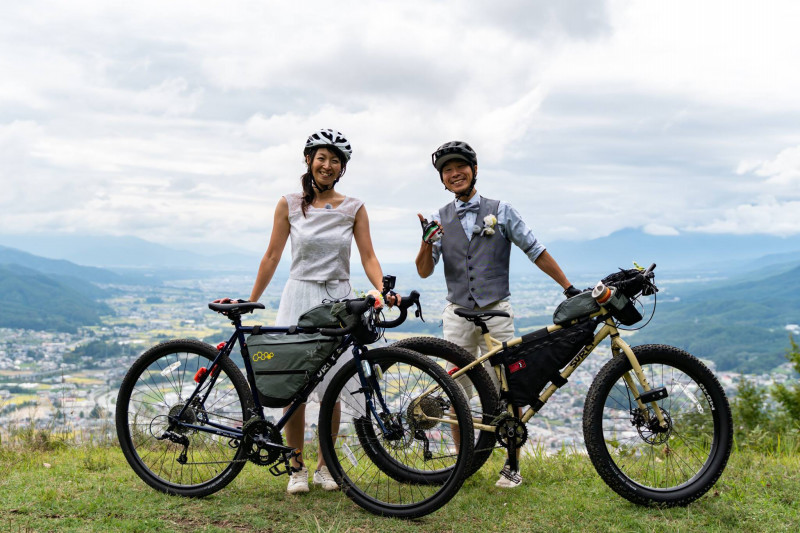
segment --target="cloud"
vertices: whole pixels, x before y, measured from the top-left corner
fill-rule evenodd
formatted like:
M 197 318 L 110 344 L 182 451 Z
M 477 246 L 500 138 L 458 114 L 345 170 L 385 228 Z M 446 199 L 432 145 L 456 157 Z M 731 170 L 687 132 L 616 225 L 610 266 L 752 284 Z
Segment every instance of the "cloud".
M 763 161 L 742 161 L 736 169 L 737 174 L 741 175 L 750 173 L 767 178 L 764 183 L 765 187 L 787 190 L 800 194 L 800 145 L 782 150 L 774 159 Z
M 644 233 L 651 235 L 658 236 L 676 236 L 680 234 L 678 230 L 673 227 L 654 223 L 646 224 L 643 228 Z
M 170 116 L 188 115 L 196 111 L 203 94 L 203 89 L 197 89 L 186 95 L 189 88 L 186 80 L 180 77 L 167 79 L 155 86 L 151 86 L 135 95 L 134 100 L 135 105 L 141 112 L 150 113 L 155 112 Z
M 707 224 L 686 228 L 690 231 L 709 233 L 752 234 L 765 234 L 781 236 L 795 235 L 800 232 L 800 201 L 787 201 L 783 202 L 771 197 L 764 197 L 753 203 L 740 205 L 734 208 L 725 210 L 721 217 Z
M 791 210 L 798 199 L 800 148 L 794 145 L 799 113 L 800 72 L 789 68 L 800 40 L 791 23 L 796 3 L 771 4 L 675 1 L 667 6 L 653 2 L 512 1 L 486 4 L 457 0 L 374 4 L 367 10 L 361 2 L 238 2 L 230 5 L 182 0 L 128 4 L 82 0 L 65 7 L 36 1 L 6 5 L 0 24 L 0 198 L 2 231 L 62 231 L 131 234 L 165 243 L 214 240 L 261 248 L 270 231 L 273 208 L 281 194 L 296 190 L 303 169 L 302 146 L 309 133 L 323 126 L 344 131 L 354 146 L 354 157 L 337 189 L 366 201 L 378 252 L 413 257 L 418 237 L 417 212 L 429 213 L 450 199 L 430 164 L 430 152 L 447 139 L 466 139 L 477 148 L 480 162 L 479 190 L 486 196 L 511 200 L 543 241 L 599 237 L 626 227 L 642 227 L 652 233 L 679 231 L 797 231 Z

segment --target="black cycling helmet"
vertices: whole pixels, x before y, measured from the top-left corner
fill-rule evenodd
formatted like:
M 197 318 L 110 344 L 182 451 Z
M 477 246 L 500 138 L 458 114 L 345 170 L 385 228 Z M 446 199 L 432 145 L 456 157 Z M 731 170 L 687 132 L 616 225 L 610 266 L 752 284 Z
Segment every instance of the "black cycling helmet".
M 447 162 L 457 159 L 464 160 L 470 164 L 472 168 L 473 174 L 472 180 L 467 191 L 460 196 L 467 197 L 471 194 L 477 180 L 477 154 L 468 143 L 461 141 L 450 141 L 440 146 L 431 156 L 432 163 L 439 173 L 441 182 L 443 180 L 442 169 Z M 459 199 L 459 194 L 455 196 Z
M 477 155 L 470 145 L 462 141 L 450 141 L 440 146 L 431 156 L 433 166 L 441 173 L 443 166 L 449 161 L 456 159 L 462 159 L 470 163 L 473 167 L 477 165 Z

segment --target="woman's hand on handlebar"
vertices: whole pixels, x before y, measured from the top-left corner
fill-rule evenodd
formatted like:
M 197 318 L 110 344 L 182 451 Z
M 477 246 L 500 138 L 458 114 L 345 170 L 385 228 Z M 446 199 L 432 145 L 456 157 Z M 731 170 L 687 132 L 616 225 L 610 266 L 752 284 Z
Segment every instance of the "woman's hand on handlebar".
M 375 289 L 368 291 L 367 295 L 375 297 L 375 308 L 382 308 L 384 301 L 388 305 L 389 309 L 395 305 L 399 305 L 402 299 L 402 297 L 390 290 L 385 296 L 379 291 Z

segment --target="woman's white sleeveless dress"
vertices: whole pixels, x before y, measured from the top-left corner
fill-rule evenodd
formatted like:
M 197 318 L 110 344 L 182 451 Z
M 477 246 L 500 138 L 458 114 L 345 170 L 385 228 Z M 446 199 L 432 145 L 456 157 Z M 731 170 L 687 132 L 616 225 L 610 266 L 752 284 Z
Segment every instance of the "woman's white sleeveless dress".
M 296 324 L 300 314 L 324 301 L 354 297 L 350 283 L 350 259 L 355 215 L 364 202 L 348 196 L 335 208 L 316 208 L 308 206 L 304 217 L 301 207 L 302 193 L 293 193 L 285 196 L 289 209 L 290 237 L 292 253 L 292 260 L 289 278 L 282 293 L 275 325 L 283 327 Z M 337 371 L 352 356 L 348 351 L 339 360 L 336 366 L 327 373 L 323 381 L 314 391 L 309 400 L 320 401 L 328 384 Z

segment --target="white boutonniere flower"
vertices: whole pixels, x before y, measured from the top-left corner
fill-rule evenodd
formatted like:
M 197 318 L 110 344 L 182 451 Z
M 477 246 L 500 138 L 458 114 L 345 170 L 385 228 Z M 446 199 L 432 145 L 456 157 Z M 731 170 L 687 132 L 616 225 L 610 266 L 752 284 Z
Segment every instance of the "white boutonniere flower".
M 485 235 L 489 236 L 495 233 L 494 227 L 497 223 L 497 218 L 491 214 L 484 217 L 483 222 L 484 222 L 484 226 L 480 233 L 481 235 Z

